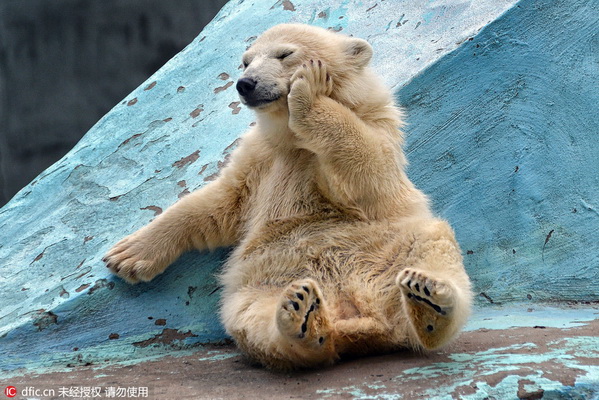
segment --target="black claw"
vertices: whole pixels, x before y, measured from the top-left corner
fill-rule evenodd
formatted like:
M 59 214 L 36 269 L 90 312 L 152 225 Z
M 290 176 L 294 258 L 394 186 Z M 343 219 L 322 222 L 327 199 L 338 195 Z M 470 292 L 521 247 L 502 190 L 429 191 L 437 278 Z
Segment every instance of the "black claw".
M 417 282 L 414 287 L 415 287 L 416 291 L 420 291 L 419 285 Z
M 290 301 L 290 302 L 293 306 L 296 312 L 297 310 L 298 312 L 299 308 L 300 308 L 298 303 L 294 301 Z
M 321 302 L 319 298 L 316 298 L 316 303 L 318 306 Z
M 304 296 L 300 293 L 296 293 L 296 296 L 302 301 L 304 300 Z
M 407 296 L 410 300 L 413 296 L 412 293 L 408 293 Z
M 315 306 L 316 305 L 312 304 L 310 309 L 309 312 L 313 312 L 315 310 Z
M 324 337 L 320 337 L 319 340 L 319 344 L 323 344 L 324 340 Z
M 433 327 L 432 325 L 428 325 L 427 328 L 428 331 L 431 332 L 432 332 L 434 328 Z
M 430 292 L 428 288 L 427 288 L 425 285 L 424 290 L 425 295 L 430 296 Z
M 410 289 L 411 287 L 411 285 L 412 283 L 410 279 L 407 283 L 407 285 Z
M 318 60 L 318 65 L 319 67 L 323 65 L 322 64 L 321 60 Z
M 304 322 L 301 327 L 302 333 L 305 333 L 307 330 L 307 324 L 308 323 Z
M 305 292 L 309 294 L 310 292 L 309 288 L 306 286 L 302 286 L 302 288 Z

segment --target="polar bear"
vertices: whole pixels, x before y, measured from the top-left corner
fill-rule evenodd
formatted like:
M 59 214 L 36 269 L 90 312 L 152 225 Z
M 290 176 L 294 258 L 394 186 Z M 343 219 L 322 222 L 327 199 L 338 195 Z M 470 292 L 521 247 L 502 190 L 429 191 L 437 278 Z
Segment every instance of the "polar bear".
M 216 180 L 180 200 L 149 224 L 116 244 L 103 258 L 110 270 L 129 282 L 148 281 L 164 271 L 183 251 L 235 246 L 220 277 L 223 286 L 221 316 L 225 329 L 245 354 L 268 368 L 287 369 L 327 365 L 344 355 L 363 355 L 406 348 L 435 349 L 454 338 L 468 317 L 472 298 L 469 279 L 464 269 L 460 249 L 448 224 L 432 215 L 426 196 L 412 185 L 405 172 L 406 160 L 402 151 L 401 114 L 390 93 L 368 67 L 373 48 L 365 41 L 307 25 L 280 24 L 263 33 L 243 55 L 244 71 L 236 86 L 243 104 L 255 111 L 258 121 L 241 142 Z

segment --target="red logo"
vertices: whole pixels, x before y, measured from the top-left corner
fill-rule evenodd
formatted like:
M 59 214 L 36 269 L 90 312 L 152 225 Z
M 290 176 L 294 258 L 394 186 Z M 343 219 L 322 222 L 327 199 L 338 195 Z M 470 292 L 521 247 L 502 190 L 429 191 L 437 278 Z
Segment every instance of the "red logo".
M 9 386 L 5 388 L 4 392 L 6 396 L 11 398 L 16 396 L 17 395 L 17 391 L 16 387 L 12 386 Z

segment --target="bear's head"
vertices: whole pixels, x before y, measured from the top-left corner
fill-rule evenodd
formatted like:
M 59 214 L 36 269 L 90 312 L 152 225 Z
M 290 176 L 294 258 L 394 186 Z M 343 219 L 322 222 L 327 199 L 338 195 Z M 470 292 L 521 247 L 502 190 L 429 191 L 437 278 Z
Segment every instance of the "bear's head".
M 356 77 L 360 76 L 372 57 L 372 48 L 365 40 L 345 36 L 319 27 L 297 24 L 282 24 L 269 29 L 260 36 L 243 55 L 244 72 L 238 81 L 236 87 L 243 104 L 260 112 L 276 111 L 287 107 L 287 97 L 290 87 L 290 78 L 300 65 L 311 60 L 321 60 L 326 64 L 328 72 L 334 83 L 332 97 L 344 102 L 351 102 L 351 99 L 346 99 L 348 92 L 343 90 L 348 84 L 353 86 L 352 93 L 356 93 L 355 86 Z

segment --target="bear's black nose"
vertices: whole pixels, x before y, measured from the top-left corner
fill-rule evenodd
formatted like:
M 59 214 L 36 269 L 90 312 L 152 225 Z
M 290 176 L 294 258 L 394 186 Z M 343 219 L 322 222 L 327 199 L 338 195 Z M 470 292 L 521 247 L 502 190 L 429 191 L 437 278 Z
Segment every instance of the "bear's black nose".
M 257 82 L 254 80 L 250 78 L 240 78 L 236 84 L 236 88 L 240 95 L 245 97 L 246 96 L 251 95 L 254 90 L 256 86 Z

